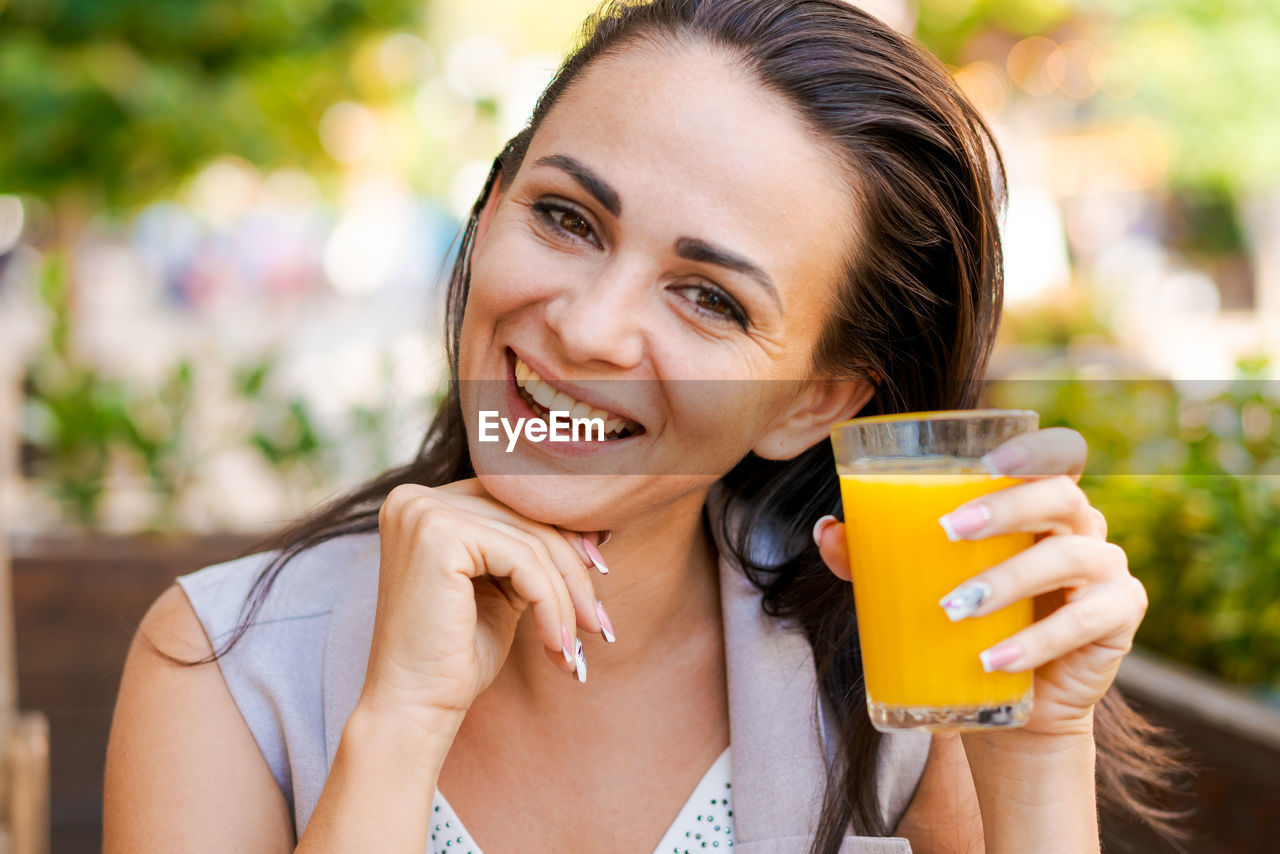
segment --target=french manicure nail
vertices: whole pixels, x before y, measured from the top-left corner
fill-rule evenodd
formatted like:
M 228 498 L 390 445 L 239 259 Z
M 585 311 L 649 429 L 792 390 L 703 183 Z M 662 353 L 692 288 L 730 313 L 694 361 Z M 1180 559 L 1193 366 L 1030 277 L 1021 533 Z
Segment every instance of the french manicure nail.
M 602 547 L 611 539 L 611 531 L 605 531 L 599 532 L 597 547 Z
M 595 605 L 595 611 L 602 627 L 602 633 L 606 641 L 610 643 L 615 643 L 616 639 L 612 625 L 601 601 L 596 598 Z
M 582 542 L 584 549 L 595 567 L 601 574 L 608 574 L 609 571 L 604 561 L 603 557 L 596 546 L 583 538 Z
M 1017 643 L 1005 642 L 982 652 L 979 655 L 984 671 L 989 673 L 1007 666 L 1011 664 L 1022 656 L 1023 650 Z
M 824 515 L 815 522 L 812 533 L 813 538 L 816 545 L 821 546 L 820 538 L 821 532 L 826 525 L 830 522 L 839 521 L 832 515 Z
M 580 639 L 576 642 L 575 659 L 575 673 L 577 680 L 581 683 L 585 683 L 586 679 L 586 663 L 584 650 Z
M 571 650 L 572 644 L 572 640 L 567 626 L 562 624 L 562 651 L 567 664 L 574 664 L 573 654 Z
M 939 522 L 949 540 L 953 542 L 966 538 L 983 529 L 991 519 L 991 511 L 984 503 L 978 503 L 965 506 L 939 518 Z
M 981 457 L 981 461 L 993 477 L 997 477 L 1018 471 L 1030 461 L 1030 451 L 1024 445 L 1018 444 L 1004 445 Z
M 944 610 L 951 621 L 955 622 L 970 616 L 976 612 L 981 604 L 989 598 L 992 592 L 991 586 L 983 581 L 971 581 L 960 585 L 941 599 L 938 603 Z

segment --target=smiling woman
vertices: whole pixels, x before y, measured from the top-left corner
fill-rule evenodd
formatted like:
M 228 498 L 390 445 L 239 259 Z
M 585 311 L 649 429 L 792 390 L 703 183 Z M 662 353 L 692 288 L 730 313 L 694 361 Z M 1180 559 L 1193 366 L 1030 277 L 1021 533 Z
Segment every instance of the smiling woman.
M 186 576 L 157 602 L 138 633 L 121 688 L 107 765 L 107 851 L 195 850 L 660 852 L 735 846 L 746 852 L 1098 851 L 1097 801 L 1174 833 L 1156 798 L 1174 774 L 1174 761 L 1110 686 L 1145 609 L 1145 594 L 1075 482 L 1086 454 L 1079 435 L 1055 429 L 1017 438 L 995 454 L 1021 482 L 991 494 L 963 534 L 974 539 L 1018 530 L 1042 535 L 1017 566 L 990 567 L 982 579 L 995 603 L 1034 598 L 1039 622 L 1011 640 L 1001 668 L 1035 671 L 1035 708 L 1026 727 L 1000 733 L 878 733 L 867 718 L 847 562 L 829 441 L 830 425 L 856 414 L 974 406 L 1001 306 L 998 157 L 986 128 L 944 71 L 916 46 L 847 3 L 830 0 L 659 0 L 605 6 L 539 101 L 529 125 L 500 152 L 468 222 L 448 292 L 450 387 L 417 456 L 284 532 L 265 552 Z M 603 423 L 603 441 L 486 442 L 494 418 L 550 431 L 554 412 Z

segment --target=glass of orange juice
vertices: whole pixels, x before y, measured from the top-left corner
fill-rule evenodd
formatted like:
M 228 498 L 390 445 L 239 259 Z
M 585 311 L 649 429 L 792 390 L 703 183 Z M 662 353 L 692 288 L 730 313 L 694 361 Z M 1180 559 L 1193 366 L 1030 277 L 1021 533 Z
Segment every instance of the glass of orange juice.
M 938 519 L 971 499 L 1018 482 L 1014 478 L 992 475 L 980 458 L 1010 437 L 1038 429 L 1038 414 L 1027 410 L 961 410 L 865 417 L 837 424 L 832 429 L 832 441 L 839 474 L 869 714 L 876 729 L 887 732 L 906 729 L 963 730 L 1021 726 L 1028 719 L 1032 704 L 1032 673 L 984 672 L 978 654 L 1032 623 L 1032 602 L 1028 598 L 987 616 L 951 621 L 938 602 L 959 584 L 1033 544 L 1033 534 L 1014 533 L 977 540 L 950 542 Z

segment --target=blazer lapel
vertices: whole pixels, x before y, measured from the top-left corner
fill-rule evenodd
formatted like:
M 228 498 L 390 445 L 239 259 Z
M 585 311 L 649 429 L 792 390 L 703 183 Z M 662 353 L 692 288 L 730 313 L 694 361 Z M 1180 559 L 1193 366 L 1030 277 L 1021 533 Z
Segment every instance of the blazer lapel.
M 721 540 L 716 515 L 720 506 L 719 495 L 714 492 L 708 506 L 720 556 L 719 567 L 729 706 L 735 851 L 739 854 L 807 854 L 818 823 L 827 774 L 827 766 L 815 667 L 809 642 L 799 627 L 789 627 L 762 612 L 760 592 L 747 578 Z M 910 854 L 910 845 L 905 839 L 846 836 L 839 850 L 843 854 Z

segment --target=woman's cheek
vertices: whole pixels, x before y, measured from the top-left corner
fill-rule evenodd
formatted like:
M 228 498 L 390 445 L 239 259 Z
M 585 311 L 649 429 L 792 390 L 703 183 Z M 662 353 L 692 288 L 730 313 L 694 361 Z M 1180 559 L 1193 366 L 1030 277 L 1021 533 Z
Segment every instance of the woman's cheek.
M 681 393 L 673 402 L 669 422 L 670 436 L 678 446 L 677 463 L 685 470 L 671 473 L 698 474 L 712 474 L 727 471 L 749 452 L 757 426 L 756 396 L 751 394 L 752 381 L 724 379 L 674 381 Z
M 563 286 L 574 273 L 564 254 L 537 237 L 522 222 L 496 221 L 484 241 L 476 246 L 471 260 L 471 285 L 468 298 L 468 309 L 477 292 L 497 310 L 508 309 L 547 295 L 550 291 Z

